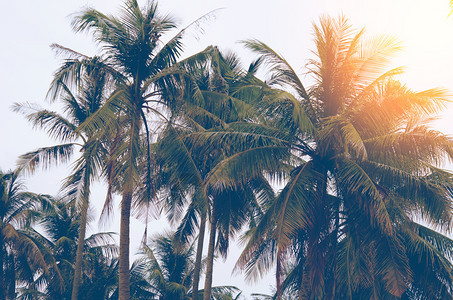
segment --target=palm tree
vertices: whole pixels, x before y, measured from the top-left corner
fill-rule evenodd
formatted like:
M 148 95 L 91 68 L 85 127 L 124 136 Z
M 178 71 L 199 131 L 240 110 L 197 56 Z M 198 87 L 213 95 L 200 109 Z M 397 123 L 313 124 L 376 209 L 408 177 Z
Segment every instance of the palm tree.
M 191 295 L 190 289 L 192 284 L 194 269 L 194 245 L 181 244 L 178 237 L 173 233 L 167 233 L 153 239 L 151 246 L 144 246 L 142 256 L 136 263 L 144 265 L 143 274 L 149 281 L 155 292 L 155 297 L 151 298 L 163 300 L 168 299 L 177 300 L 190 299 Z M 213 287 L 212 299 L 234 299 L 240 295 L 240 291 L 236 287 L 228 286 L 222 286 L 218 287 Z
M 55 73 L 49 92 L 52 101 L 59 99 L 64 106 L 66 115 L 62 115 L 56 112 L 43 109 L 30 104 L 15 104 L 13 109 L 26 115 L 27 119 L 36 127 L 46 129 L 50 136 L 60 140 L 62 144 L 41 148 L 21 156 L 19 163 L 21 167 L 34 172 L 39 165 L 46 168 L 55 163 L 62 163 L 70 160 L 75 148 L 80 148 L 81 155 L 76 161 L 71 175 L 66 179 L 62 188 L 64 192 L 77 200 L 81 216 L 76 259 L 74 268 L 75 272 L 72 291 L 73 299 L 78 299 L 78 293 L 81 276 L 83 246 L 85 241 L 87 217 L 89 205 L 90 189 L 91 182 L 98 177 L 102 167 L 102 161 L 106 154 L 106 139 L 89 131 L 79 132 L 78 127 L 101 107 L 106 98 L 111 80 L 109 73 L 105 72 L 106 67 L 99 57 L 88 57 L 74 51 L 58 45 L 53 45 L 54 49 L 69 56 L 62 65 Z
M 63 291 L 56 289 L 53 280 L 48 281 L 44 293 L 49 299 L 68 299 L 72 297 L 71 289 L 75 272 L 72 267 L 76 258 L 76 250 L 78 243 L 78 232 L 81 226 L 80 220 L 81 216 L 75 202 L 62 199 L 54 203 L 55 209 L 50 213 L 43 214 L 40 224 L 47 238 L 43 243 L 49 244 L 58 265 L 59 270 L 65 280 L 66 285 Z M 81 299 L 118 299 L 118 246 L 114 244 L 113 233 L 102 232 L 93 234 L 85 239 L 83 245 L 83 265 L 79 293 Z M 134 261 L 130 269 L 131 279 L 131 298 L 136 299 L 149 299 L 153 297 L 152 287 L 146 279 L 144 265 Z M 36 283 L 41 282 L 41 278 L 37 278 Z
M 90 245 L 90 237 L 86 241 L 89 247 L 85 247 L 84 256 L 84 264 L 86 264 L 83 274 L 83 279 L 81 283 L 79 294 L 81 299 L 115 299 L 114 294 L 115 289 L 118 287 L 118 257 L 117 259 L 118 249 L 117 245 Z
M 166 191 L 165 196 L 171 222 L 180 219 L 180 213 L 186 209 L 187 199 L 191 199 L 178 231 L 178 238 L 187 243 L 187 236 L 196 232 L 193 227 L 198 225 L 197 215 L 200 220 L 192 294 L 192 300 L 197 298 L 206 219 L 210 218 L 210 232 L 204 297 L 209 299 L 212 280 L 214 251 L 216 247 L 226 257 L 230 236 L 234 236 L 245 224 L 253 219 L 260 207 L 255 196 L 268 197 L 274 192 L 263 176 L 250 181 L 242 189 L 218 189 L 208 186 L 210 173 L 228 152 L 234 153 L 234 147 L 230 146 L 230 151 L 209 143 L 209 136 L 216 131 L 216 127 L 227 128 L 240 121 L 253 118 L 253 109 L 252 102 L 259 97 L 248 88 L 252 85 L 254 69 L 257 65 L 252 64 L 248 71 L 242 70 L 235 55 L 231 54 L 222 54 L 215 47 L 208 62 L 188 71 L 195 82 L 193 86 L 201 96 L 196 103 L 189 92 L 184 106 L 172 124 L 168 124 L 157 146 L 158 158 L 162 161 L 161 182 Z M 217 246 L 214 244 L 219 233 Z
M 46 249 L 41 248 L 34 238 L 35 232 L 30 227 L 39 212 L 47 209 L 49 205 L 50 197 L 46 195 L 35 194 L 30 192 L 24 191 L 24 186 L 19 179 L 20 171 L 13 172 L 0 172 L 0 193 L 1 197 L 0 206 L 0 299 L 15 299 L 17 295 L 16 292 L 16 281 L 21 286 L 33 282 L 34 276 L 38 274 L 49 275 L 49 266 L 55 267 L 54 261 L 47 255 Z M 61 276 L 57 282 L 61 285 Z
M 152 136 L 148 123 L 148 113 L 152 113 L 159 118 L 166 119 L 162 106 L 179 101 L 183 70 L 177 67 L 176 61 L 182 50 L 181 40 L 188 28 L 183 29 L 165 44 L 160 40 L 163 35 L 176 28 L 175 20 L 170 16 L 159 15 L 156 2 L 150 2 L 141 10 L 136 0 L 127 0 L 119 18 L 105 15 L 93 9 L 86 9 L 75 18 L 73 24 L 76 31 L 93 31 L 96 40 L 102 47 L 102 55 L 105 59 L 108 70 L 116 80 L 114 92 L 101 109 L 89 119 L 81 129 L 95 132 L 99 129 L 118 128 L 115 140 L 119 142 L 113 145 L 109 167 L 109 183 L 113 190 L 122 193 L 121 208 L 119 274 L 119 299 L 129 299 L 129 227 L 132 204 L 148 204 L 155 192 L 154 184 L 151 179 L 152 167 L 150 144 Z M 140 167 L 141 163 L 144 167 L 144 176 Z M 185 61 L 190 62 L 190 58 Z
M 47 282 L 45 293 L 48 297 L 56 299 L 71 299 L 72 287 L 74 272 L 74 259 L 76 255 L 78 233 L 82 224 L 78 224 L 79 212 L 74 204 L 74 201 L 67 203 L 63 200 L 57 200 L 54 204 L 54 210 L 50 213 L 44 214 L 41 219 L 40 224 L 43 228 L 43 234 L 47 236 L 43 243 L 47 244 L 48 248 L 52 249 L 52 253 L 58 265 L 59 272 L 64 279 L 64 287 L 63 291 L 57 288 L 52 277 Z M 42 281 L 38 278 L 37 282 Z
M 80 221 L 81 215 L 75 200 L 68 201 L 65 198 L 56 200 L 51 203 L 53 209 L 41 214 L 39 224 L 43 231 L 44 236 L 39 239 L 41 243 L 51 250 L 52 255 L 58 266 L 58 273 L 64 278 L 64 289 L 61 291 L 53 277 L 47 278 L 42 276 L 35 279 L 35 283 L 26 290 L 30 292 L 32 286 L 36 286 L 36 290 L 39 290 L 45 281 L 44 295 L 52 299 L 71 299 L 72 293 L 73 278 L 75 274 L 74 264 L 76 260 L 76 255 L 78 244 L 79 232 L 82 225 Z M 85 267 L 84 275 L 96 271 L 101 266 L 94 264 L 100 261 L 106 263 L 109 258 L 111 259 L 115 256 L 116 248 L 113 244 L 113 238 L 111 233 L 97 233 L 83 240 L 83 254 Z M 86 283 L 87 277 L 80 279 L 83 295 L 88 285 L 97 284 L 92 278 L 90 284 Z M 91 255 L 97 255 L 96 260 L 90 259 Z M 103 278 L 97 278 L 98 281 Z
M 158 299 L 185 299 L 190 288 L 193 274 L 193 264 L 192 260 L 194 252 L 192 247 L 188 247 L 184 245 L 177 246 L 172 237 L 168 235 L 158 237 L 154 239 L 154 246 L 144 248 L 144 256 L 147 266 L 147 274 L 151 283 L 155 290 Z
M 34 277 L 34 281 L 28 283 L 19 289 L 20 299 L 33 299 L 34 296 L 39 295 L 46 299 L 71 299 L 73 279 L 75 274 L 74 265 L 78 243 L 79 231 L 82 225 L 80 222 L 81 216 L 75 200 L 60 199 L 49 202 L 50 209 L 38 215 L 40 230 L 44 234 L 39 236 L 34 231 L 34 241 L 39 245 L 46 248 L 55 261 L 56 266 L 49 271 L 50 275 L 38 274 Z M 85 299 L 93 299 L 97 298 L 108 299 L 113 299 L 118 285 L 118 273 L 117 246 L 113 244 L 113 233 L 96 233 L 84 239 L 82 277 L 79 290 L 80 298 Z M 59 283 L 56 279 L 57 274 L 63 278 L 63 288 L 60 287 Z M 134 280 L 131 288 L 135 291 L 138 285 Z
M 254 40 L 246 42 L 246 46 L 261 55 L 261 60 L 271 67 L 272 77 L 266 84 L 273 90 L 261 85 L 263 99 L 258 105 L 263 123 L 237 124 L 234 134 L 226 131 L 210 135 L 212 139 L 221 145 L 242 142 L 244 150 L 221 162 L 209 176 L 216 186 L 235 186 L 251 178 L 256 178 L 266 172 L 274 172 L 282 165 L 290 167 L 286 184 L 277 197 L 267 205 L 267 210 L 256 227 L 248 232 L 248 242 L 237 266 L 246 270 L 248 278 L 253 278 L 276 263 L 277 287 L 277 298 L 281 298 L 283 287 L 294 287 L 299 298 L 335 298 L 364 296 L 374 298 L 405 295 L 411 292 L 429 296 L 437 287 L 443 286 L 441 293 L 449 293 L 451 285 L 451 265 L 448 261 L 450 240 L 415 222 L 412 216 L 420 214 L 425 223 L 447 230 L 451 221 L 451 174 L 438 167 L 444 157 L 453 158 L 451 139 L 427 126 L 427 118 L 444 106 L 445 92 L 437 88 L 415 93 L 392 78 L 401 72 L 400 68 L 381 73 L 388 60 L 389 55 L 400 48 L 394 39 L 384 36 L 365 43 L 363 30 L 354 31 L 343 16 L 336 20 L 324 16 L 314 28 L 317 59 L 310 60 L 309 69 L 316 82 L 308 91 L 287 62 L 264 43 Z M 415 269 L 415 261 L 421 262 L 422 257 L 428 257 L 443 267 L 438 271 L 425 261 Z M 421 274 L 430 274 L 431 283 L 428 287 L 421 284 Z M 294 260 L 296 267 L 284 270 L 288 259 Z

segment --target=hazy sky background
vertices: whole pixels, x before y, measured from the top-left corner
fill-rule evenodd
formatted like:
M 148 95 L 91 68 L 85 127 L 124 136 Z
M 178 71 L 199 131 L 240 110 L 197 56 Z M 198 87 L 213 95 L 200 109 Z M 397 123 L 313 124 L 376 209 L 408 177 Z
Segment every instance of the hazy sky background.
M 453 92 L 453 17 L 448 17 L 450 0 L 296 0 L 269 1 L 265 0 L 168 0 L 159 2 L 161 11 L 176 16 L 182 28 L 209 11 L 219 8 L 224 8 L 216 13 L 216 17 L 203 25 L 204 33 L 196 38 L 188 36 L 184 56 L 193 54 L 212 44 L 238 52 L 244 59 L 245 66 L 255 57 L 242 48 L 238 41 L 255 37 L 264 42 L 286 58 L 296 71 L 304 75 L 304 67 L 313 45 L 312 38 L 312 24 L 323 14 L 329 14 L 335 17 L 343 13 L 355 27 L 366 27 L 369 35 L 389 34 L 395 36 L 402 42 L 404 49 L 394 60 L 392 66 L 406 66 L 406 73 L 399 78 L 415 91 L 436 87 L 444 87 Z M 2 0 L 0 4 L 0 142 L 0 169 L 5 171 L 14 168 L 17 157 L 25 152 L 54 143 L 42 132 L 32 130 L 23 117 L 11 112 L 10 107 L 15 102 L 36 102 L 46 107 L 51 107 L 44 99 L 54 72 L 62 61 L 49 48 L 50 44 L 57 43 L 88 55 L 96 54 L 96 48 L 89 35 L 72 33 L 71 24 L 72 15 L 88 5 L 105 13 L 116 14 L 123 1 L 117 0 L 56 0 L 24 1 Z M 271 274 L 255 285 L 246 285 L 241 275 L 230 277 L 231 271 L 240 251 L 234 246 L 226 263 L 218 260 L 214 270 L 214 285 L 235 285 L 249 292 L 268 292 L 273 280 Z M 53 194 L 57 193 L 60 181 L 70 168 L 60 167 L 39 173 L 27 179 L 29 189 L 37 192 Z M 453 135 L 453 110 L 450 106 L 436 124 L 438 129 Z M 133 247 L 132 253 L 142 237 L 144 225 L 140 222 L 134 222 L 131 230 Z M 101 207 L 105 194 L 102 184 L 93 189 L 92 203 L 97 207 Z M 119 214 L 115 214 L 108 226 L 102 229 L 108 231 L 118 231 Z M 162 231 L 162 222 L 152 222 L 149 231 Z M 91 231 L 99 230 L 97 225 L 91 225 Z

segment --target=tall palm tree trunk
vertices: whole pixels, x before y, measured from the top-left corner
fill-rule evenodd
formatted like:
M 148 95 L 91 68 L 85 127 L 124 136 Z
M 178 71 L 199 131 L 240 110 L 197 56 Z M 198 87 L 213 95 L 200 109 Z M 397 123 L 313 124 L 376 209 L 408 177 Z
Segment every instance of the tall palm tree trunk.
M 119 263 L 119 300 L 130 300 L 130 273 L 129 269 L 130 261 L 129 257 L 130 243 L 130 224 L 131 206 L 134 188 L 133 169 L 136 162 L 133 149 L 134 147 L 134 143 L 139 136 L 139 123 L 134 117 L 130 117 L 130 131 L 128 155 L 128 168 L 125 175 L 125 181 L 123 185 L 123 194 L 121 204 L 120 244 Z M 140 111 L 136 110 L 134 115 L 140 115 Z
M 210 300 L 211 298 L 212 281 L 213 273 L 214 248 L 215 248 L 216 225 L 216 214 L 214 209 L 213 209 L 211 217 L 210 234 L 208 250 L 207 265 L 206 275 L 205 282 L 203 297 L 203 300 Z
M 305 266 L 303 266 L 300 271 L 300 277 L 298 295 L 298 300 L 303 300 L 308 299 L 307 292 L 307 280 L 308 280 L 306 272 Z
M 78 241 L 76 253 L 75 269 L 74 276 L 72 293 L 71 300 L 78 300 L 78 295 L 80 283 L 82 279 L 81 277 L 83 252 L 84 245 L 85 239 L 87 222 L 88 206 L 88 200 L 87 202 L 82 204 L 82 209 L 80 223 Z
M 4 262 L 3 260 L 5 253 L 6 255 L 6 251 L 4 251 L 3 239 L 1 240 L 0 251 L 0 299 L 6 299 L 6 288 L 4 272 Z
M 276 283 L 277 295 L 276 299 L 279 300 L 283 299 L 282 298 L 282 271 L 283 273 L 282 268 L 281 255 L 280 251 L 277 251 L 276 274 Z
M 131 184 L 127 184 L 124 188 L 122 201 L 121 204 L 121 213 L 120 236 L 120 242 L 119 265 L 119 300 L 129 300 L 130 296 L 130 285 L 129 262 L 129 256 L 130 234 L 130 217 L 132 197 L 132 188 Z
M 335 209 L 335 228 L 332 237 L 332 241 L 333 247 L 332 251 L 333 259 L 331 271 L 332 281 L 330 291 L 329 290 L 330 295 L 329 299 L 333 300 L 335 298 L 336 290 L 336 283 L 337 261 L 337 253 L 336 255 L 338 243 L 339 221 L 339 213 L 340 205 L 339 201 L 337 201 Z
M 305 296 L 303 284 L 303 277 L 302 279 L 299 287 L 298 296 L 298 300 L 303 300 L 305 299 L 304 295 Z
M 194 268 L 194 272 L 192 286 L 192 300 L 198 300 L 198 290 L 200 277 L 201 265 L 202 255 L 203 249 L 206 220 L 206 214 L 205 214 L 201 217 L 201 221 L 199 230 L 199 234 L 197 243 L 196 258 Z

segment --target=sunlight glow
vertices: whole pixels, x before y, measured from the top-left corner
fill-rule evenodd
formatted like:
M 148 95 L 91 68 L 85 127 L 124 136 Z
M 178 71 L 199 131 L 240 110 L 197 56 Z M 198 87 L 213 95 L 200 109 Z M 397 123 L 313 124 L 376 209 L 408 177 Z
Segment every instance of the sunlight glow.
M 392 66 L 401 66 L 406 69 L 400 80 L 413 90 L 418 91 L 435 87 L 447 88 L 453 96 L 453 15 L 449 15 L 451 9 L 449 0 L 424 1 L 418 0 L 400 0 L 368 1 L 352 1 L 343 0 L 335 3 L 336 8 L 329 8 L 326 12 L 333 15 L 339 11 L 351 19 L 352 23 L 358 26 L 366 27 L 367 33 L 372 36 L 378 34 L 388 34 L 394 36 L 402 42 L 403 50 L 393 59 Z M 436 127 L 448 134 L 453 134 L 453 127 L 450 121 L 453 117 L 453 105 L 449 104 L 448 109 L 444 112 L 436 123 Z

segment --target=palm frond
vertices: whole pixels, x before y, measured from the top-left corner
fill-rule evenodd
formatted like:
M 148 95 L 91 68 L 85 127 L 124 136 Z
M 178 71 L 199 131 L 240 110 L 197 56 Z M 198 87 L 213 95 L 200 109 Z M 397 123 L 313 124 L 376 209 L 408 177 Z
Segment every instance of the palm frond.
M 344 158 L 339 163 L 338 175 L 347 193 L 354 195 L 358 195 L 360 199 L 367 199 L 367 201 L 360 200 L 358 204 L 361 207 L 368 213 L 372 223 L 383 231 L 389 234 L 393 231 L 390 218 L 387 211 L 383 197 L 380 190 L 366 172 L 357 164 L 351 160 Z
M 275 83 L 279 85 L 295 87 L 298 95 L 303 99 L 307 100 L 308 104 L 309 97 L 301 81 L 287 61 L 281 56 L 264 43 L 257 40 L 248 40 L 243 42 L 245 47 L 261 55 L 262 63 L 268 64 L 271 70 L 274 74 L 273 80 L 270 83 L 271 85 Z
M 13 111 L 18 112 L 24 114 L 29 122 L 36 128 L 43 129 L 47 130 L 48 135 L 53 138 L 58 139 L 62 141 L 67 141 L 73 139 L 76 135 L 76 127 L 73 123 L 62 116 L 55 112 L 41 109 L 38 107 L 28 103 L 22 104 L 15 103 L 13 107 Z
M 53 146 L 40 148 L 34 151 L 21 155 L 18 160 L 17 164 L 20 169 L 33 173 L 40 167 L 44 169 L 47 169 L 54 165 L 58 163 L 64 163 L 69 161 L 72 156 L 74 149 L 75 145 L 73 142 L 68 144 L 64 144 Z

